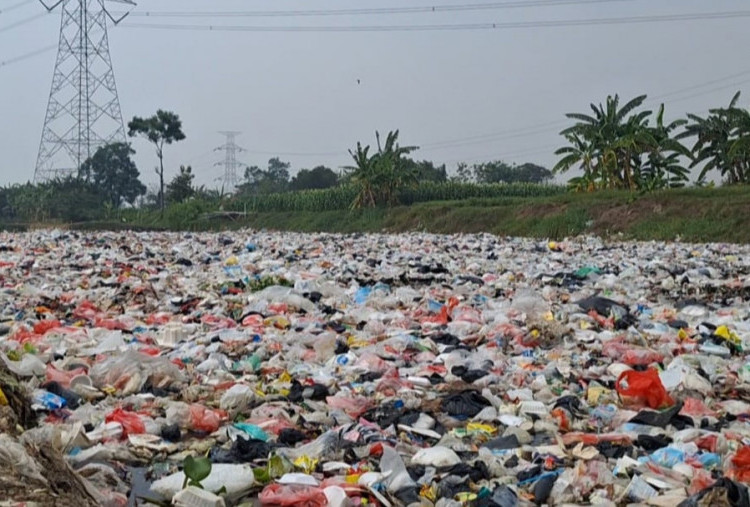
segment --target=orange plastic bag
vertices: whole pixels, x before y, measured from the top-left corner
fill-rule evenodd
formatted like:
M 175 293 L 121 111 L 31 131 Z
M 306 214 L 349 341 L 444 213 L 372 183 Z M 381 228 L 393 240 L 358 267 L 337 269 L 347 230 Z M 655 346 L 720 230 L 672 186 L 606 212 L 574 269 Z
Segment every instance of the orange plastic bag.
M 123 428 L 123 438 L 125 438 L 131 434 L 142 434 L 146 432 L 145 425 L 137 413 L 125 411 L 119 407 L 105 417 L 105 422 L 117 422 L 121 424 Z
M 264 506 L 301 507 L 325 507 L 328 503 L 327 498 L 323 491 L 319 487 L 304 485 L 284 485 L 275 483 L 269 485 L 263 490 L 259 496 L 260 503 Z
M 665 389 L 659 377 L 658 371 L 652 368 L 645 371 L 641 371 L 629 370 L 622 373 L 618 379 L 616 385 L 616 390 L 620 396 L 632 399 L 634 403 L 643 404 L 652 409 L 659 409 L 673 406 L 674 402 Z

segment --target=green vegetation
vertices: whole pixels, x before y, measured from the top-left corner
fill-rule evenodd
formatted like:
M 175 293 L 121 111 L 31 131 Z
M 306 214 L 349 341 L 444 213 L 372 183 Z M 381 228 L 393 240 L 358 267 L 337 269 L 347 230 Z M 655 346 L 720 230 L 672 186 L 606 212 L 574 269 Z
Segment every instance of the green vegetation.
M 410 157 L 419 148 L 399 144 L 399 130 L 389 132 L 383 140 L 377 131 L 375 148 L 359 143 L 349 152 L 354 163 L 339 173 L 323 165 L 294 172 L 289 162 L 276 157 L 269 159 L 266 168 L 247 166 L 242 183 L 234 189 L 213 190 L 195 186 L 193 168 L 183 165 L 165 187 L 164 146 L 185 138 L 178 115 L 160 109 L 152 118 L 134 118 L 129 124 L 129 136 L 142 136 L 157 147 L 159 190 L 147 194 L 131 157 L 134 152 L 129 144 L 119 143 L 101 147 L 72 177 L 35 184 L 13 185 L 0 189 L 0 225 L 13 230 L 41 225 L 110 228 L 198 230 L 243 227 L 335 232 L 424 230 L 449 233 L 485 232 L 558 238 L 583 233 L 608 235 L 620 233 L 632 238 L 750 241 L 744 219 L 750 209 L 748 191 L 742 184 L 750 183 L 750 111 L 738 108 L 739 94 L 724 108 L 710 110 L 706 118 L 695 115 L 667 122 L 663 105 L 655 112 L 642 108 L 647 96 L 639 96 L 621 105 L 618 95 L 608 97 L 604 104 L 591 104 L 592 114 L 568 113 L 573 124 L 560 133 L 568 143 L 556 152 L 561 157 L 553 170 L 530 163 L 516 164 L 498 160 L 459 165 L 449 176 L 446 166 Z M 562 186 L 550 184 L 553 175 L 576 169 L 583 173 Z M 700 170 L 693 187 L 688 188 L 690 169 Z M 710 177 L 723 179 L 720 189 L 706 183 Z M 695 143 L 690 147 L 682 144 L 685 139 Z
M 750 182 L 750 111 L 736 107 L 740 95 L 739 91 L 733 98 L 727 108 L 709 110 L 709 115 L 705 118 L 695 115 L 687 115 L 691 122 L 687 125 L 684 133 L 679 136 L 683 138 L 698 138 L 692 150 L 694 155 L 691 167 L 695 167 L 704 164 L 698 180 L 703 180 L 710 171 L 718 171 L 726 183 L 731 184 L 746 183 Z
M 139 172 L 131 158 L 135 152 L 128 143 L 113 143 L 99 148 L 92 157 L 84 162 L 80 167 L 78 180 L 86 183 L 90 183 L 103 194 L 106 203 L 115 208 L 119 208 L 124 202 L 132 206 L 138 197 L 146 193 L 146 187 L 139 181 Z
M 141 136 L 145 138 L 155 146 L 157 156 L 159 160 L 159 166 L 155 169 L 160 181 L 158 199 L 161 212 L 163 215 L 165 209 L 164 174 L 163 151 L 164 145 L 185 139 L 185 135 L 182 130 L 182 123 L 177 114 L 168 111 L 158 110 L 156 114 L 149 118 L 134 117 L 128 125 L 128 134 L 130 137 Z
M 183 462 L 183 470 L 185 477 L 183 484 L 183 489 L 189 486 L 197 487 L 203 489 L 201 482 L 210 475 L 212 468 L 212 463 L 210 459 L 205 457 L 194 458 L 191 456 L 187 456 Z
M 664 110 L 663 105 L 656 116 L 656 126 L 650 126 L 649 118 L 652 114 L 651 110 L 638 111 L 646 98 L 644 94 L 619 107 L 619 96 L 608 97 L 605 105 L 590 104 L 595 115 L 572 113 L 566 117 L 577 120 L 576 124 L 560 132 L 570 144 L 557 150 L 556 154 L 563 156 L 553 170 L 557 172 L 564 172 L 577 165 L 583 172 L 583 176 L 571 179 L 569 184 L 576 190 L 620 189 L 637 190 L 684 186 L 688 179 L 688 170 L 680 164 L 680 157 L 691 157 L 691 152 L 672 136 L 672 132 L 687 122 L 679 120 L 667 125 L 663 124 Z
M 585 193 L 564 193 L 543 197 L 516 197 L 476 198 L 457 201 L 425 202 L 404 206 L 350 210 L 345 209 L 324 211 L 314 213 L 283 211 L 252 214 L 241 220 L 197 220 L 190 228 L 194 230 L 212 230 L 248 227 L 259 229 L 349 233 L 360 232 L 391 232 L 422 231 L 447 234 L 484 232 L 505 236 L 521 236 L 560 239 L 581 234 L 592 234 L 612 238 L 647 240 L 675 240 L 750 243 L 750 229 L 744 226 L 750 207 L 750 187 L 738 187 L 666 189 L 643 194 L 620 190 Z
M 355 165 L 346 168 L 348 178 L 358 191 L 351 204 L 352 208 L 359 208 L 381 206 L 391 206 L 399 204 L 399 193 L 402 189 L 415 187 L 419 181 L 415 165 L 406 163 L 405 156 L 419 148 L 414 146 L 403 147 L 398 144 L 399 131 L 393 131 L 388 134 L 384 145 L 381 145 L 380 134 L 376 131 L 377 152 L 369 155 L 370 145 L 364 147 L 358 142 L 355 151 L 349 151 L 354 161 Z

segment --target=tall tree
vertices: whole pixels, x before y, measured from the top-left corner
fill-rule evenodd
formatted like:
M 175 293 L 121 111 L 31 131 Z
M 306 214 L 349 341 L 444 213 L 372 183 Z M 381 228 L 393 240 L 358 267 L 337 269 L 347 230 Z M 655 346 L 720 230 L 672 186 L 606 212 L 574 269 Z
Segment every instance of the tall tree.
M 268 160 L 267 178 L 277 189 L 277 191 L 283 191 L 289 182 L 289 170 L 291 166 L 290 163 L 281 161 L 277 156 Z
M 190 166 L 181 166 L 179 174 L 177 174 L 167 186 L 166 191 L 166 200 L 170 203 L 180 203 L 194 196 L 196 192 L 196 190 L 193 185 L 194 175 Z
M 125 202 L 132 205 L 139 196 L 145 194 L 147 188 L 139 181 L 139 172 L 131 157 L 135 152 L 128 143 L 113 143 L 99 147 L 92 157 L 86 160 L 79 169 L 79 178 L 86 182 L 92 183 L 114 208 L 118 208 Z
M 142 136 L 155 145 L 157 156 L 159 159 L 159 167 L 155 169 L 160 181 L 159 202 L 162 215 L 163 215 L 165 206 L 164 191 L 164 175 L 163 152 L 164 145 L 182 140 L 186 137 L 182 130 L 182 124 L 178 115 L 172 112 L 166 111 L 160 109 L 154 116 L 147 118 L 134 117 L 128 124 L 128 135 L 132 137 L 138 135 Z

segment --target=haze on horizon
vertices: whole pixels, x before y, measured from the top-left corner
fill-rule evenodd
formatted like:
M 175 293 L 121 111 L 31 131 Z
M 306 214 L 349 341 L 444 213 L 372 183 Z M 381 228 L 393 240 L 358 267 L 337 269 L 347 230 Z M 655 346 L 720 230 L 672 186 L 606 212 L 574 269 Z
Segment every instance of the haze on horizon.
M 634 0 L 574 2 L 559 5 L 529 0 L 534 7 L 400 14 L 313 16 L 194 17 L 193 13 L 320 10 L 466 5 L 462 0 L 403 0 L 384 5 L 370 0 L 276 0 L 142 0 L 125 22 L 109 29 L 110 47 L 124 119 L 152 114 L 159 108 L 179 113 L 188 139 L 165 149 L 166 179 L 170 179 L 182 164 L 193 166 L 197 183 L 217 188 L 223 168 L 214 165 L 223 155 L 213 149 L 225 142 L 218 130 L 242 130 L 237 143 L 248 150 L 238 157 L 244 164 L 264 166 L 273 155 L 292 163 L 292 172 L 324 164 L 336 170 L 350 162 L 347 150 L 359 142 L 374 144 L 374 131 L 400 130 L 402 143 L 421 146 L 413 157 L 446 164 L 451 172 L 459 161 L 471 163 L 500 159 L 510 162 L 533 162 L 551 168 L 556 160 L 554 150 L 564 144 L 558 133 L 567 124 L 564 113 L 589 111 L 588 105 L 617 92 L 625 100 L 647 92 L 651 109 L 664 101 L 669 119 L 727 104 L 736 90 L 745 90 L 750 82 L 750 63 L 744 64 L 740 55 L 750 44 L 749 17 L 629 24 L 592 23 L 581 26 L 532 27 L 494 30 L 295 32 L 292 27 L 506 23 L 656 16 L 743 11 L 747 3 L 740 0 Z M 12 58 L 57 44 L 60 19 L 59 9 L 48 15 L 37 1 L 0 0 L 0 63 L 0 96 L 0 152 L 0 186 L 32 179 L 56 55 L 53 49 L 14 63 Z M 224 25 L 286 28 L 282 31 L 211 31 L 137 27 L 145 23 L 165 25 Z M 132 140 L 143 182 L 155 183 L 153 148 L 143 140 Z M 145 17 L 145 12 L 180 12 L 180 17 Z M 739 101 L 742 106 L 750 105 L 750 92 Z M 111 10 L 122 10 L 124 6 L 108 1 Z

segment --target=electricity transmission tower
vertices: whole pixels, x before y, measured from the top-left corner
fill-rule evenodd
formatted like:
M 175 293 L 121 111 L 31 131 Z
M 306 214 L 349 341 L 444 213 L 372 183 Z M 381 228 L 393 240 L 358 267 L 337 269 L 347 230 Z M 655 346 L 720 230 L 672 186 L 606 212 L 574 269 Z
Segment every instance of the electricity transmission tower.
M 125 142 L 126 137 L 109 49 L 107 22 L 119 23 L 127 14 L 115 19 L 105 5 L 105 0 L 61 0 L 51 3 L 39 0 L 49 12 L 61 5 L 62 16 L 57 56 L 34 176 L 34 182 L 42 181 L 75 174 L 81 165 L 101 146 L 115 142 Z M 132 0 L 106 0 L 122 4 L 135 5 Z
M 225 170 L 224 175 L 221 179 L 223 183 L 223 188 L 229 192 L 233 192 L 239 183 L 238 168 L 245 165 L 237 161 L 236 154 L 246 150 L 236 145 L 235 138 L 242 132 L 230 131 L 221 131 L 220 134 L 225 135 L 227 139 L 225 144 L 215 149 L 215 151 L 223 150 L 225 153 L 225 158 L 223 162 L 216 163 L 217 166 L 223 166 Z

